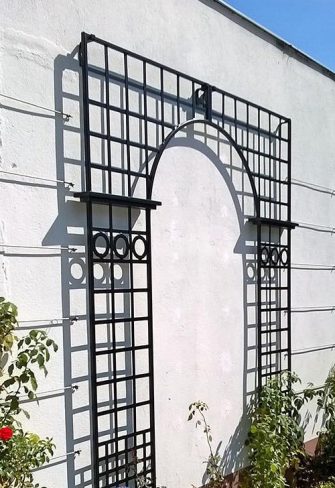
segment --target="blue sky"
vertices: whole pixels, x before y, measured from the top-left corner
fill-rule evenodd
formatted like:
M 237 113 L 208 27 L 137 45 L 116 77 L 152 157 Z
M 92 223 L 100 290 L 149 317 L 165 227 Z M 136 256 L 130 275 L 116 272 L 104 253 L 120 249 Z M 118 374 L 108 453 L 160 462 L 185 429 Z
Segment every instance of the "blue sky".
M 229 4 L 255 21 L 292 44 L 335 72 L 335 0 L 224 0 Z

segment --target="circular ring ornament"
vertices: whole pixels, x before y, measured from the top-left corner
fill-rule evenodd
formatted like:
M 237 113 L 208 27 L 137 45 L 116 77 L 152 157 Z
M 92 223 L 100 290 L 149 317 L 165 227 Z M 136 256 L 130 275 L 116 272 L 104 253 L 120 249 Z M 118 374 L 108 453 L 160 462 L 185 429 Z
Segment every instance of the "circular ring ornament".
M 248 280 L 252 281 L 256 278 L 256 274 L 255 267 L 252 263 L 249 263 L 247 266 L 247 274 Z
M 140 260 L 144 258 L 147 254 L 147 243 L 143 236 L 139 235 L 133 239 L 133 244 L 132 242 L 133 248 L 133 253 L 136 257 L 136 258 Z M 144 247 L 142 253 L 138 253 L 136 250 L 136 244 L 138 241 L 142 242 Z
M 273 265 L 277 265 L 279 261 L 280 257 L 279 253 L 277 248 L 272 248 L 271 251 L 271 262 Z
M 78 284 L 78 285 L 83 283 L 85 278 L 85 266 L 83 260 L 79 258 L 72 258 L 69 263 L 70 271 L 70 282 L 73 284 Z M 76 275 L 73 271 L 73 267 L 75 267 L 75 269 L 79 270 L 79 274 Z
M 283 266 L 287 266 L 288 262 L 288 250 L 284 248 L 284 249 L 281 250 L 279 257 L 280 257 L 280 261 Z
M 94 253 L 99 257 L 102 259 L 106 257 L 107 256 L 109 252 L 110 244 L 109 240 L 107 236 L 101 232 L 98 232 L 100 233 L 95 234 L 93 238 Z M 103 252 L 100 252 L 97 247 L 97 242 L 98 238 L 102 238 L 104 241 L 106 246 Z
M 113 246 L 114 252 L 117 257 L 121 259 L 126 259 L 124 258 L 128 255 L 130 246 L 127 237 L 123 234 L 119 234 L 114 237 Z M 122 252 L 119 252 L 121 251 L 117 249 L 118 242 L 121 240 L 124 244 Z
M 269 263 L 269 252 L 268 248 L 264 246 L 261 250 L 261 261 L 263 265 L 265 265 Z

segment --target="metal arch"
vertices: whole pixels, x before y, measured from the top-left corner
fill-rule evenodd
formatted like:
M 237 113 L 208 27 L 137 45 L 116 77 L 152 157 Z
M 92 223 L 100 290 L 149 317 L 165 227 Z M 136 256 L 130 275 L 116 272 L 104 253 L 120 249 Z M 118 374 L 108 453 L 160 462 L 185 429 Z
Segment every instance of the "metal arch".
M 259 200 L 254 179 L 252 175 L 247 161 L 243 153 L 229 133 L 222 127 L 207 119 L 191 119 L 181 124 L 171 131 L 161 145 L 160 144 L 159 150 L 155 157 L 149 177 L 148 198 L 151 200 L 154 180 L 158 165 L 164 151 L 167 147 L 169 143 L 178 132 L 191 125 L 202 124 L 209 126 L 217 130 L 227 139 L 237 152 L 247 173 L 251 185 L 256 211 L 256 217 L 260 217 Z

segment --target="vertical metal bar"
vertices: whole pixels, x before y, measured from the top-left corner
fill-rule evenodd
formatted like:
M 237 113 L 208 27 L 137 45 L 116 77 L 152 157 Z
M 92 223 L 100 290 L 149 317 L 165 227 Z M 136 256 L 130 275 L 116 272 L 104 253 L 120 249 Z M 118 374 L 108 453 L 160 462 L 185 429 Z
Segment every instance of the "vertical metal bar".
M 262 279 L 262 268 L 261 249 L 262 227 L 259 222 L 257 225 L 257 349 L 257 353 L 258 387 L 258 391 L 260 391 L 262 387 L 263 358 L 261 352 L 262 336 L 261 332 L 262 328 L 262 295 L 261 291 Z M 256 214 L 258 218 L 262 217 L 261 213 L 261 203 L 260 196 L 261 198 L 260 183 L 260 154 L 258 154 L 258 193 Z M 258 153 L 260 153 L 260 109 L 258 108 L 257 130 L 258 142 Z
M 148 251 L 147 256 L 147 277 L 148 299 L 148 322 L 149 356 L 149 366 L 150 378 L 149 382 L 150 396 L 150 431 L 151 453 L 152 483 L 152 488 L 156 488 L 156 453 L 155 430 L 155 423 L 154 378 L 154 361 L 153 338 L 153 321 L 152 298 L 152 263 L 151 240 L 151 210 L 147 208 L 146 213 L 147 246 Z
M 114 410 L 113 417 L 113 429 L 114 451 L 111 456 L 111 461 L 114 454 L 115 464 L 115 476 L 117 483 L 119 480 L 119 474 L 118 433 L 118 413 L 117 406 L 118 408 L 117 393 L 117 381 L 116 383 L 117 375 L 117 366 L 116 353 L 113 351 L 112 358 L 113 381 L 111 386 L 113 397 L 113 406 Z M 109 208 L 109 217 L 110 239 L 111 244 L 110 259 L 111 292 L 112 318 L 111 326 L 112 328 L 112 346 L 115 352 L 117 347 L 116 334 L 116 324 L 115 319 L 116 315 L 115 310 L 115 286 L 114 263 L 114 255 L 112 243 L 113 243 L 113 208 L 112 204 Z
M 179 126 L 181 121 L 180 118 L 180 77 L 181 76 L 177 75 L 177 125 Z
M 106 114 L 107 144 L 108 183 L 108 192 L 113 194 L 112 183 L 112 166 L 110 133 L 109 88 L 109 75 L 108 52 L 108 47 L 104 45 L 105 63 L 105 86 Z M 113 348 L 116 349 L 115 332 L 115 324 L 114 320 L 115 314 L 114 278 L 113 250 L 111 246 L 109 263 L 110 261 L 110 278 L 111 296 L 112 318 L 112 322 L 111 326 L 112 330 L 112 340 Z M 113 208 L 110 204 L 108 208 L 109 230 L 110 243 L 113 243 Z M 113 426 L 116 450 L 115 455 L 116 461 L 118 457 L 117 448 L 117 438 L 118 434 L 117 413 L 114 413 L 113 419 L 114 417 Z M 112 369 L 114 376 L 116 371 L 116 363 L 115 352 L 113 355 L 108 357 L 108 370 Z M 106 477 L 106 483 L 109 487 L 110 465 L 110 461 L 112 464 L 113 456 L 107 456 Z M 115 403 L 116 393 L 116 384 L 114 380 L 114 384 L 108 387 L 108 394 L 109 398 L 112 392 L 114 408 L 116 407 Z M 109 329 L 107 336 L 110 339 L 110 331 Z
M 105 91 L 106 113 L 106 129 L 107 141 L 106 139 L 107 147 L 107 151 L 108 173 L 108 193 L 112 193 L 112 183 L 111 152 L 110 129 L 110 112 L 109 105 L 110 107 L 109 96 L 109 69 L 108 54 L 108 50 L 107 46 L 104 46 L 105 68 Z
M 125 480 L 128 481 L 128 479 L 131 475 L 131 472 L 129 468 L 129 444 L 128 442 L 129 438 L 127 437 L 125 437 Z
M 288 248 L 287 281 L 288 279 L 287 286 L 287 309 L 288 307 L 287 316 L 288 338 L 288 342 L 287 346 L 288 350 L 288 369 L 290 372 L 292 368 L 291 345 L 291 229 L 287 229 L 288 235 Z M 292 133 L 291 124 L 291 119 L 288 122 L 288 180 L 287 178 L 288 186 L 288 208 L 287 212 L 288 216 L 288 221 L 291 221 L 291 131 Z
M 191 95 L 192 103 L 192 117 L 194 120 L 195 116 L 195 84 L 193 80 L 192 83 L 191 87 L 192 91 L 192 97 Z
M 274 175 L 280 182 L 278 186 L 278 193 L 277 198 L 280 203 L 282 201 L 281 196 L 281 142 L 281 122 L 279 128 L 279 139 L 277 143 L 278 145 L 278 155 L 279 159 L 277 163 L 280 169 Z M 283 276 L 284 271 L 280 268 L 278 271 L 278 291 L 276 292 L 277 296 L 278 307 L 281 309 L 282 307 L 282 298 L 284 293 L 287 293 L 282 290 L 282 286 Z M 282 344 L 283 332 L 279 330 L 278 347 L 280 351 L 282 348 Z M 279 353 L 279 371 L 282 372 L 282 357 L 283 353 Z M 276 216 L 281 220 L 282 213 L 281 209 L 282 207 L 280 204 Z M 281 231 L 279 236 L 280 252 L 282 249 L 281 245 L 282 243 L 282 234 Z M 281 330 L 282 328 L 282 317 L 283 311 L 279 311 Z M 276 148 L 276 142 L 275 140 L 274 149 Z M 275 150 L 275 156 L 277 155 Z M 288 232 L 285 229 L 284 232 Z M 280 266 L 281 264 L 280 260 L 279 262 Z M 277 185 L 277 183 L 274 184 Z
M 147 104 L 147 65 L 145 61 L 143 64 L 143 93 L 144 99 L 143 103 L 144 109 L 144 127 L 145 149 L 145 162 L 146 182 L 146 198 L 150 197 L 149 196 L 149 160 L 148 139 L 148 135 Z
M 262 387 L 262 366 L 263 368 L 261 351 L 262 337 L 261 331 L 262 325 L 262 300 L 261 290 L 262 280 L 262 275 L 261 244 L 262 227 L 259 222 L 257 225 L 257 351 L 257 355 L 258 387 L 258 391 L 260 391 Z
M 133 410 L 133 422 L 134 442 L 133 446 L 136 460 L 137 460 L 137 438 L 136 434 L 137 430 L 137 415 L 136 406 L 137 402 L 136 387 L 136 362 L 135 339 L 135 324 L 134 317 L 135 319 L 134 296 L 135 296 L 134 289 L 134 281 L 133 262 L 134 256 L 132 252 L 133 247 L 132 242 L 132 207 L 127 207 L 128 211 L 128 221 L 129 243 L 130 248 L 129 255 L 129 289 L 131 290 L 130 295 L 130 303 L 131 325 L 131 363 L 132 361 L 131 375 L 133 376 L 132 385 L 132 404 L 134 405 Z M 138 475 L 138 467 L 136 463 L 135 466 L 136 475 Z
M 94 488 L 99 487 L 99 465 L 98 440 L 97 392 L 96 359 L 95 311 L 94 294 L 94 271 L 93 252 L 94 252 L 92 231 L 93 221 L 92 202 L 86 203 L 87 213 L 87 258 L 88 280 L 88 308 L 89 346 L 90 368 L 90 388 L 91 410 L 91 417 L 92 441 L 91 445 L 92 467 L 92 484 Z M 90 138 L 89 103 L 88 80 L 87 38 L 86 34 L 82 32 L 81 39 L 81 56 L 83 83 L 83 105 L 84 139 L 85 161 L 86 185 L 86 191 L 91 191 L 91 171 L 90 164 L 91 160 L 90 149 Z
M 258 107 L 257 126 L 257 136 L 258 144 L 257 142 L 258 152 L 258 196 L 260 199 L 261 195 L 261 180 L 260 176 L 261 172 L 261 158 L 260 154 L 261 150 L 260 146 L 261 144 L 260 123 L 260 118 L 261 120 L 260 114 L 260 110 Z M 263 216 L 266 217 L 266 213 L 265 215 L 261 215 L 261 202 L 259 198 L 258 202 L 259 206 L 259 217 Z M 263 202 L 262 205 L 264 205 Z
M 275 267 L 272 266 L 272 256 L 271 254 L 275 244 L 275 239 L 273 239 L 272 227 L 273 226 L 269 225 L 268 230 L 268 239 L 270 256 L 269 263 L 269 267 L 268 271 L 269 275 L 267 295 L 267 307 L 269 311 L 267 314 L 268 315 L 267 322 L 268 322 L 267 327 L 268 331 L 267 335 L 267 352 L 270 353 L 266 356 L 267 358 L 267 364 L 271 373 L 273 372 L 273 368 L 276 372 L 276 354 L 274 354 L 275 358 L 274 365 L 272 356 L 273 349 L 271 329 L 272 329 L 272 269 L 274 272 L 274 277 L 276 272 Z M 269 128 L 268 137 L 269 150 L 268 159 L 269 168 L 268 175 L 269 178 L 268 183 L 268 195 L 269 201 L 264 205 L 268 205 L 269 211 L 269 217 L 272 218 L 272 202 L 273 198 L 272 193 L 272 171 L 271 148 L 271 138 L 270 134 L 271 120 L 271 116 L 269 112 L 268 117 L 268 130 Z M 275 322 L 277 322 L 278 316 L 278 312 L 275 312 L 276 318 Z M 274 346 L 274 350 L 276 350 L 276 343 Z M 264 181 L 266 185 L 266 180 L 264 180 Z M 272 244 L 272 238 L 274 242 Z M 264 166 L 265 169 L 265 163 Z
M 88 74 L 88 65 L 87 42 L 87 35 L 83 32 L 81 35 L 80 54 L 82 55 L 80 56 L 82 69 L 82 76 L 83 98 L 83 118 L 84 140 L 85 165 L 85 169 L 86 191 L 91 191 L 91 170 L 90 137 L 89 108 L 89 97 Z
M 210 121 L 212 120 L 212 87 L 211 85 L 207 85 L 206 92 L 206 119 Z
M 282 149 L 281 145 L 282 143 L 282 123 L 280 120 L 279 128 L 278 153 L 278 159 L 279 157 L 278 164 L 279 169 L 278 174 L 278 179 L 280 182 L 278 186 L 279 187 L 279 191 L 278 198 L 281 203 L 282 199 L 282 176 L 281 178 L 282 173 L 281 169 L 282 161 L 281 163 Z M 279 220 L 283 219 L 282 218 L 282 207 L 280 204 L 279 209 Z
M 225 96 L 226 95 L 222 94 L 222 104 L 221 108 L 222 114 L 222 128 L 225 129 Z
M 160 70 L 160 87 L 161 107 L 161 143 L 163 143 L 165 138 L 165 133 L 164 128 L 165 130 L 164 121 L 164 73 L 162 67 Z
M 129 124 L 130 126 L 129 117 L 129 93 L 128 70 L 128 57 L 126 53 L 124 53 L 124 62 L 125 84 L 125 106 L 126 114 L 125 112 L 126 118 L 126 143 L 127 165 L 127 171 L 128 191 L 127 196 L 132 196 L 131 183 L 131 172 L 130 174 L 131 169 L 130 146 L 130 129 Z
M 93 237 L 92 233 L 93 221 L 93 215 L 92 202 L 87 202 L 87 257 L 88 279 L 88 288 L 89 320 L 89 335 L 90 367 L 91 394 L 92 412 L 91 416 L 92 434 L 92 461 L 93 487 L 95 488 L 99 486 L 99 464 L 98 441 L 98 418 L 97 414 L 98 410 L 97 399 L 97 377 L 96 354 L 95 314 L 94 286 Z
M 142 442 L 144 447 L 143 448 L 143 466 L 144 476 L 147 477 L 147 454 L 146 437 L 146 432 L 144 432 L 143 435 L 143 440 Z
M 234 99 L 234 139 L 237 145 L 238 142 L 237 139 L 237 102 L 235 97 Z

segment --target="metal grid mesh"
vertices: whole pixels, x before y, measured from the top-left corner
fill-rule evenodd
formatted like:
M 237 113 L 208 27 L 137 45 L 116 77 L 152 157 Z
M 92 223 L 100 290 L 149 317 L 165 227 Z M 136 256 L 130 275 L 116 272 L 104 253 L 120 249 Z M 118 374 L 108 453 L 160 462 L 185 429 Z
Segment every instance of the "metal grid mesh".
M 146 486 L 156 486 L 155 455 L 151 285 L 150 212 L 158 203 L 150 200 L 155 172 L 161 155 L 171 137 L 176 133 L 189 134 L 189 122 L 194 119 L 193 136 L 204 135 L 208 123 L 231 139 L 244 162 L 242 181 L 237 190 L 245 218 L 256 224 L 257 234 L 254 256 L 251 260 L 257 269 L 255 277 L 257 321 L 258 386 L 264 384 L 268 377 L 290 369 L 290 235 L 292 227 L 290 209 L 290 120 L 273 112 L 167 67 L 87 34 L 83 34 L 80 53 L 83 72 L 83 97 L 86 171 L 86 189 L 78 195 L 87 203 L 88 262 L 89 276 L 92 402 L 93 406 L 93 448 L 95 476 L 95 486 L 117 486 L 138 487 L 146 479 Z M 137 329 L 141 326 L 145 331 L 146 341 L 137 344 Z M 95 265 L 105 268 L 102 282 L 95 277 Z M 106 337 L 101 347 L 98 337 L 103 327 Z M 254 213 L 248 212 L 247 198 L 253 202 Z M 233 180 L 234 168 L 232 164 L 230 171 Z

